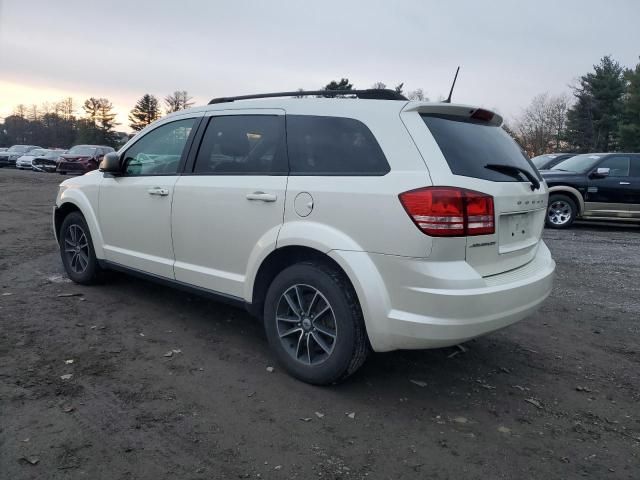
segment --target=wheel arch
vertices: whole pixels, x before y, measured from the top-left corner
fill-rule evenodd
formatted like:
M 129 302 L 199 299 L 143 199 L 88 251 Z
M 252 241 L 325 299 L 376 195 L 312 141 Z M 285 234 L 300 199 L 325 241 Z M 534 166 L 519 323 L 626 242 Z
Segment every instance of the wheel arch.
M 362 304 L 352 282 L 347 273 L 338 262 L 322 251 L 307 246 L 295 245 L 289 245 L 275 249 L 266 256 L 260 265 L 254 279 L 251 292 L 251 302 L 248 307 L 249 311 L 255 316 L 259 317 L 262 313 L 264 306 L 264 302 L 267 291 L 274 278 L 281 272 L 289 266 L 306 261 L 322 263 L 339 271 L 354 290 L 359 303 Z
M 54 225 L 56 240 L 59 241 L 60 235 L 60 229 L 65 217 L 72 212 L 76 211 L 82 214 L 89 228 L 95 254 L 98 259 L 104 259 L 103 248 L 103 240 L 100 228 L 99 228 L 96 216 L 87 199 L 79 193 L 67 195 L 69 191 L 65 191 L 61 197 L 59 205 L 54 209 Z
M 576 188 L 562 185 L 563 186 L 553 186 L 548 188 L 550 198 L 554 193 L 559 194 L 564 194 L 568 196 L 573 199 L 578 207 L 578 215 L 582 215 L 585 209 L 585 204 L 584 199 L 582 195 Z

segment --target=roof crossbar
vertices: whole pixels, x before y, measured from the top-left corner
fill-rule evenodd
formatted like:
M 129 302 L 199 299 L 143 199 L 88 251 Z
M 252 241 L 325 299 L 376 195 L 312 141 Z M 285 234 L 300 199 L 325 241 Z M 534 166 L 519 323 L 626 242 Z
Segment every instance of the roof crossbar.
M 297 97 L 310 96 L 333 97 L 347 95 L 363 99 L 392 100 L 408 100 L 405 96 L 391 89 L 368 89 L 364 90 L 329 90 L 301 91 L 268 93 L 227 97 L 221 97 L 212 99 L 209 103 L 209 105 L 213 104 L 233 102 L 239 100 L 284 97 Z

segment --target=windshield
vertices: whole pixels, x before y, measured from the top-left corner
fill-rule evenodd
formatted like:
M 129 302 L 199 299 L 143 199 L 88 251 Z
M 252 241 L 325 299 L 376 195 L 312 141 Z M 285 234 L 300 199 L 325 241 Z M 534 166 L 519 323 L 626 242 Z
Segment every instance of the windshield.
M 83 146 L 75 146 L 70 149 L 68 153 L 70 154 L 79 155 L 85 155 L 89 156 L 93 155 L 97 148 L 93 147 Z
M 585 173 L 593 167 L 604 155 L 586 154 L 578 155 L 567 159 L 552 167 L 551 170 L 576 172 L 579 173 Z
M 62 152 L 60 151 L 49 151 L 43 156 L 48 159 L 54 158 L 58 158 Z
M 35 149 L 28 152 L 28 155 L 33 156 L 37 156 L 46 154 L 49 151 L 45 149 Z
M 541 155 L 535 157 L 531 159 L 531 161 L 536 167 L 536 168 L 540 169 L 550 161 L 556 158 L 558 156 L 554 155 Z
M 10 152 L 23 152 L 27 151 L 28 147 L 24 145 L 14 145 L 7 150 Z

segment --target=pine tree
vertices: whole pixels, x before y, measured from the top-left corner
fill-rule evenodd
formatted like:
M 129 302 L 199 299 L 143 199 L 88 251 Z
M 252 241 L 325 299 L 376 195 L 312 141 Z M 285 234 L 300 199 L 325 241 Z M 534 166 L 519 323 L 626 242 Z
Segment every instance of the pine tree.
M 161 117 L 158 99 L 154 96 L 150 94 L 144 94 L 138 101 L 135 106 L 131 111 L 129 115 L 130 127 L 135 131 L 139 131 L 141 130 Z
M 627 92 L 624 98 L 623 103 L 619 133 L 619 141 L 621 150 L 629 152 L 635 152 L 640 151 L 640 63 L 634 69 L 630 69 L 625 72 L 625 77 L 628 82 Z
M 119 124 L 115 120 L 116 115 L 113 111 L 113 105 L 107 98 L 101 98 L 98 113 L 97 122 L 100 144 L 104 145 L 113 146 L 117 145 L 117 138 L 115 132 L 115 126 Z
M 574 95 L 577 99 L 575 104 L 569 111 L 567 117 L 567 139 L 571 147 L 579 152 L 612 151 L 616 149 L 622 103 L 622 98 L 625 88 L 625 81 L 623 77 L 623 67 L 609 56 L 604 56 L 599 65 L 594 65 L 594 73 L 588 73 L 580 78 L 580 85 L 574 88 Z

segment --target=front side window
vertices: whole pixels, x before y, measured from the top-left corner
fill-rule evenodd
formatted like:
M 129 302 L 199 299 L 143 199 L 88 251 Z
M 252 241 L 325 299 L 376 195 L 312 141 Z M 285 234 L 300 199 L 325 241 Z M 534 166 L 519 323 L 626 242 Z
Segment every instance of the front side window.
M 287 141 L 291 175 L 328 175 L 339 176 L 384 175 L 390 171 L 389 165 L 377 141 L 367 126 L 358 120 L 348 118 L 298 115 L 287 115 Z
M 196 121 L 195 117 L 165 124 L 148 133 L 141 138 L 126 151 L 123 157 L 123 162 L 125 174 L 133 176 L 164 175 L 177 174 L 181 158 L 187 141 Z
M 598 166 L 598 168 L 610 168 L 609 177 L 628 177 L 630 170 L 630 157 L 626 156 L 612 156 L 602 161 Z
M 287 169 L 285 149 L 284 126 L 284 117 L 275 115 L 230 115 L 212 117 L 204 134 L 197 156 L 194 169 L 194 174 L 209 175 L 255 175 L 286 174 Z

